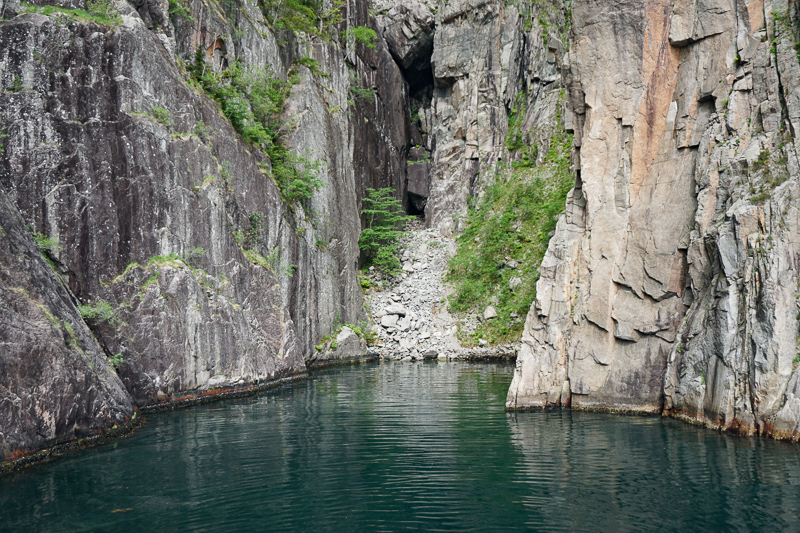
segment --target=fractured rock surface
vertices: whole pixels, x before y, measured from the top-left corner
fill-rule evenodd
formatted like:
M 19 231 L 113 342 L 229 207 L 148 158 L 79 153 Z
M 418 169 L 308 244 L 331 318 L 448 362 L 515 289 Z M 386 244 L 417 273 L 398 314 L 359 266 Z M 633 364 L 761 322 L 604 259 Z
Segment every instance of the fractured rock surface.
M 713 10 L 696 2 L 656 2 L 573 3 L 573 42 L 568 58 L 569 104 L 574 115 L 575 159 L 580 176 L 546 255 L 507 403 L 512 409 L 555 405 L 667 413 L 716 428 L 798 439 L 797 365 L 798 307 L 798 164 L 795 141 L 785 133 L 796 129 L 799 63 L 789 47 L 796 39 L 789 24 L 774 20 L 771 12 L 793 14 L 788 3 L 716 1 Z

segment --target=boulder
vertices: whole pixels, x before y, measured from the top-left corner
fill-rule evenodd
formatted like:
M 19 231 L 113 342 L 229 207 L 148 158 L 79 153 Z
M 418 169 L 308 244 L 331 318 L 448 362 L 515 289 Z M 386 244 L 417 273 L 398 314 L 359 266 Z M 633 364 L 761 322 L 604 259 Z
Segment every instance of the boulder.
M 398 321 L 397 326 L 400 331 L 405 332 L 409 331 L 410 330 L 410 326 L 411 320 L 407 315 L 406 317 L 400 318 Z
M 391 8 L 386 14 L 378 17 L 379 22 L 383 30 L 383 36 L 391 54 L 402 68 L 408 70 L 418 62 L 427 62 L 433 47 L 434 27 L 434 18 L 430 9 L 424 5 L 414 0 L 408 0 Z
M 381 326 L 385 328 L 396 327 L 398 322 L 398 315 L 392 314 L 388 314 L 381 318 Z
M 498 317 L 498 314 L 496 310 L 493 306 L 488 306 L 485 310 L 483 314 L 484 319 L 488 320 L 493 319 Z
M 398 303 L 394 303 L 386 307 L 385 311 L 387 315 L 391 315 L 406 316 L 407 312 L 404 306 Z

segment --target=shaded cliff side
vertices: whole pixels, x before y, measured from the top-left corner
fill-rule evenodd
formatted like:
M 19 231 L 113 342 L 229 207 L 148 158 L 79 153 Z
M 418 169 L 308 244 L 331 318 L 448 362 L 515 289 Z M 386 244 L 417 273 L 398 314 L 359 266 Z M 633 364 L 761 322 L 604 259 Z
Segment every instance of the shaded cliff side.
M 572 4 L 573 24 L 568 76 L 578 180 L 541 268 L 536 300 L 527 319 L 523 346 L 507 402 L 509 409 L 555 405 L 643 412 L 662 412 L 717 428 L 797 440 L 800 405 L 796 400 L 798 376 L 798 165 L 795 136 L 798 111 L 797 5 L 793 2 L 684 1 L 598 3 L 578 0 Z
M 71 296 L 51 268 L 22 222 L 16 209 L 4 199 L 0 201 L 0 303 L 0 376 L 4 376 L 0 384 L 0 452 L 4 458 L 16 458 L 63 440 L 86 437 L 126 425 L 135 413 L 123 385 L 82 319 Z
M 32 326 L 60 338 L 63 348 L 37 348 L 38 358 L 27 358 L 30 342 L 14 334 L 14 318 L 0 330 L 3 346 L 0 363 L 11 367 L 0 375 L 0 386 L 8 395 L 0 432 L 4 458 L 12 458 L 63 439 L 123 422 L 139 407 L 250 387 L 303 372 L 315 344 L 338 325 L 363 320 L 362 294 L 358 282 L 359 199 L 366 187 L 390 186 L 402 192 L 407 147 L 407 87 L 382 38 L 371 45 L 343 38 L 349 27 L 376 25 L 363 0 L 344 5 L 342 21 L 325 37 L 272 29 L 266 10 L 248 2 L 117 2 L 107 15 L 97 16 L 82 2 L 35 6 L 4 2 L 0 33 L 0 117 L 1 122 L 0 196 L 19 210 L 30 243 L 34 233 L 47 244 L 48 265 L 37 251 L 43 269 L 27 271 L 33 287 L 48 283 L 72 304 L 70 316 L 24 284 L 8 281 L 2 305 L 39 309 Z M 243 138 L 223 112 L 226 106 L 203 91 L 191 70 L 200 60 L 203 71 L 223 73 L 235 66 L 264 73 L 289 88 L 281 114 L 280 142 L 304 165 L 314 167 L 321 186 L 307 199 L 287 201 L 267 152 Z M 72 323 L 84 356 L 50 329 L 53 320 Z M 78 370 L 53 371 L 62 386 L 33 368 L 67 357 Z M 4 246 L 0 264 L 9 264 L 16 252 Z M 93 360 L 99 378 L 74 361 Z M 48 427 L 35 437 L 28 426 Z M 88 382 L 102 378 L 104 388 Z

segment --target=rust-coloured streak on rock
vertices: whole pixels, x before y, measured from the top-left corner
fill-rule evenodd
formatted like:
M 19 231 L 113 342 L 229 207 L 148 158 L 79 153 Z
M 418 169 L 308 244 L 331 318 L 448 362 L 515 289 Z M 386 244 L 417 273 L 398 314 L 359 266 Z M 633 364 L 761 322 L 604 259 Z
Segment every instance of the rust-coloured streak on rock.
M 645 92 L 639 106 L 639 114 L 634 128 L 630 183 L 631 201 L 635 202 L 642 184 L 649 173 L 653 163 L 655 154 L 666 126 L 667 116 L 677 82 L 677 76 L 680 52 L 671 46 L 668 39 L 672 8 L 671 2 L 662 0 L 657 2 L 648 2 L 646 8 L 646 25 L 643 54 L 642 79 L 646 86 Z
M 749 16 L 750 24 L 750 29 L 754 32 L 759 30 L 765 26 L 764 5 L 764 0 L 748 0 L 746 4 Z

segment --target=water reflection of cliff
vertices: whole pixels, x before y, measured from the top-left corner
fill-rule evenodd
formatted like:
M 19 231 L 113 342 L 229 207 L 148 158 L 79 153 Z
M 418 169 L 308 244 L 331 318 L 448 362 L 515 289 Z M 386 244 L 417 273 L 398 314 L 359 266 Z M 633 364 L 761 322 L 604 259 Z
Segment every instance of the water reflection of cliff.
M 514 447 L 522 456 L 519 468 L 522 485 L 520 492 L 529 517 L 527 527 L 553 529 L 553 523 L 572 531 L 611 531 L 644 530 L 674 531 L 787 529 L 800 523 L 800 458 L 796 447 L 762 440 L 732 437 L 658 418 L 632 418 L 571 411 L 507 414 Z

